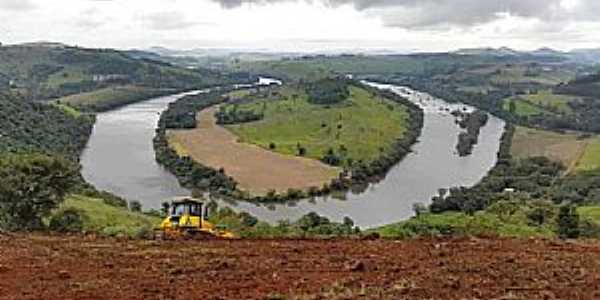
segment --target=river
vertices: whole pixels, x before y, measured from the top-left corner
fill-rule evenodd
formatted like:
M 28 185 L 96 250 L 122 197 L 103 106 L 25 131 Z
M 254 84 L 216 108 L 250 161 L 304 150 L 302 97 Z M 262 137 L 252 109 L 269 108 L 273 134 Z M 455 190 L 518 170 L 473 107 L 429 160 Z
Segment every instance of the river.
M 339 222 L 346 216 L 351 217 L 357 225 L 366 228 L 388 224 L 409 218 L 413 215 L 412 204 L 419 202 L 427 204 L 440 188 L 459 186 L 473 186 L 494 166 L 505 122 L 495 117 L 490 117 L 487 125 L 482 128 L 478 144 L 470 156 L 458 157 L 455 148 L 460 130 L 450 112 L 455 109 L 473 109 L 465 105 L 450 104 L 425 94 L 400 87 L 370 83 L 378 88 L 389 89 L 402 95 L 421 106 L 425 111 L 424 127 L 418 143 L 413 146 L 413 152 L 391 170 L 383 181 L 370 187 L 361 194 L 348 193 L 343 201 L 329 197 L 302 201 L 289 204 L 264 206 L 243 202 L 235 203 L 220 201 L 220 205 L 230 206 L 236 210 L 246 211 L 265 221 L 293 220 L 313 211 Z M 147 208 L 158 208 L 162 202 L 175 196 L 188 195 L 189 191 L 180 187 L 175 177 L 166 171 L 155 162 L 152 141 L 160 113 L 171 103 L 186 94 L 182 94 L 148 100 L 98 115 L 96 124 L 88 145 L 82 156 L 83 177 L 99 189 L 108 191 L 130 200 L 138 200 Z

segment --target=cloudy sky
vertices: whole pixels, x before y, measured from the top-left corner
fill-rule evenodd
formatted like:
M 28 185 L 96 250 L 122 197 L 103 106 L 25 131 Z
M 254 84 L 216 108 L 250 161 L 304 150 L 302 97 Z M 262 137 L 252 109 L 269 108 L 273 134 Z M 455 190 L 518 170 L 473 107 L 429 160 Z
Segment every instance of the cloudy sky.
M 0 42 L 7 44 L 38 41 L 53 41 L 89 47 L 140 48 L 159 46 L 182 49 L 197 48 L 239 48 L 313 51 L 320 50 L 371 49 L 403 51 L 441 51 L 471 47 L 494 47 L 507 46 L 519 49 L 533 49 L 547 46 L 563 50 L 600 47 L 600 0 L 0 0 Z

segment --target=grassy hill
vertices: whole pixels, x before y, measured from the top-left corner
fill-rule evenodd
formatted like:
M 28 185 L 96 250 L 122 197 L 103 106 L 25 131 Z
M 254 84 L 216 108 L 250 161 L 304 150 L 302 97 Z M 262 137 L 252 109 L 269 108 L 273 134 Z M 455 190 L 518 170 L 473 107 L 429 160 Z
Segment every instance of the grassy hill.
M 272 61 L 245 62 L 229 65 L 232 69 L 237 70 L 248 71 L 259 74 L 265 74 L 290 80 L 306 79 L 311 80 L 330 76 L 334 74 L 376 75 L 388 75 L 422 76 L 434 74 L 450 74 L 459 68 L 471 65 L 506 61 L 506 59 L 500 58 L 465 55 L 443 54 L 417 54 L 413 55 L 397 55 L 375 56 L 351 55 L 306 57 L 295 59 L 288 59 Z
M 240 137 L 240 141 L 257 145 L 266 149 L 289 155 L 299 155 L 300 148 L 304 149 L 303 156 L 321 160 L 330 149 L 343 157 L 345 162 L 361 160 L 367 162 L 374 160 L 384 152 L 389 151 L 395 140 L 401 138 L 407 129 L 409 115 L 404 107 L 384 98 L 374 97 L 368 90 L 355 86 L 351 86 L 349 99 L 340 103 L 331 105 L 311 104 L 305 90 L 288 86 L 271 93 L 266 97 L 255 95 L 245 98 L 243 104 L 232 104 L 225 106 L 224 110 L 252 111 L 264 115 L 261 121 L 226 126 L 233 132 Z
M 223 84 L 230 81 L 227 77 L 215 72 L 203 69 L 187 69 L 173 66 L 167 63 L 155 61 L 143 58 L 135 58 L 123 52 L 109 49 L 87 49 L 62 45 L 32 44 L 23 45 L 5 46 L 0 47 L 0 77 L 9 82 L 12 89 L 25 95 L 27 99 L 37 100 L 54 99 L 66 96 L 105 89 L 110 87 L 131 86 L 153 90 L 158 89 L 191 89 Z M 92 96 L 92 101 L 96 101 L 97 97 Z M 119 98 L 119 94 L 114 97 Z
M 67 209 L 76 209 L 84 214 L 83 230 L 89 232 L 95 232 L 103 235 L 112 236 L 120 234 L 133 237 L 137 236 L 141 237 L 151 232 L 153 228 L 161 223 L 161 218 L 129 211 L 126 207 L 120 207 L 112 206 L 106 203 L 101 199 L 93 198 L 80 195 L 73 195 L 68 197 L 56 212 Z

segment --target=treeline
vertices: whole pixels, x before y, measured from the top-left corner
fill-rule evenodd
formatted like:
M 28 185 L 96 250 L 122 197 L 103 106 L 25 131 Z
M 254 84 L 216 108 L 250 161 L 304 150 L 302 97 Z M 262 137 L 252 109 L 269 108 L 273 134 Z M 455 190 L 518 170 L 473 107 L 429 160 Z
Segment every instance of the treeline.
M 343 237 L 358 236 L 361 232 L 360 228 L 355 225 L 353 220 L 346 216 L 341 223 L 335 222 L 314 212 L 309 213 L 294 222 L 286 221 L 282 221 L 275 225 L 260 221 L 253 216 L 245 212 L 237 213 L 229 208 L 219 208 L 215 202 L 210 202 L 208 206 L 211 212 L 208 220 L 215 224 L 219 224 L 234 232 L 243 238 L 303 238 L 326 237 Z
M 215 113 L 216 120 L 217 124 L 221 125 L 225 125 L 238 124 L 252 122 L 261 120 L 265 117 L 263 113 L 257 113 L 253 110 L 240 110 L 239 105 L 235 104 L 229 109 L 224 106 L 220 107 L 219 111 Z
M 55 106 L 28 101 L 9 93 L 0 93 L 0 152 L 39 152 L 64 156 L 72 160 L 77 161 L 89 138 L 95 120 L 93 116 L 86 115 L 74 116 Z
M 558 94 L 564 94 L 592 98 L 596 99 L 600 99 L 600 89 L 598 88 L 600 81 L 600 74 L 595 74 L 591 75 L 578 78 L 566 84 L 560 84 L 554 88 L 554 92 Z
M 479 184 L 471 188 L 460 187 L 452 188 L 448 191 L 443 190 L 440 195 L 433 198 L 430 208 L 431 212 L 435 213 L 439 213 L 447 211 L 459 211 L 471 214 L 484 209 L 490 205 L 500 200 L 505 199 L 512 193 L 526 193 L 529 197 L 538 199 L 542 198 L 560 176 L 564 170 L 563 166 L 544 157 L 524 159 L 500 161 Z
M 349 87 L 348 89 L 349 81 L 341 78 L 326 78 L 305 84 L 305 90 L 308 96 L 309 103 L 324 105 L 330 105 L 340 103 L 346 100 L 350 96 Z
M 466 132 L 461 132 L 458 137 L 459 140 L 456 148 L 460 157 L 471 155 L 474 147 L 478 142 L 480 132 L 481 128 L 485 126 L 488 122 L 489 118 L 488 114 L 480 110 L 477 110 L 471 113 L 465 113 L 457 111 L 457 112 L 452 113 L 459 118 L 458 123 L 461 128 L 466 130 Z

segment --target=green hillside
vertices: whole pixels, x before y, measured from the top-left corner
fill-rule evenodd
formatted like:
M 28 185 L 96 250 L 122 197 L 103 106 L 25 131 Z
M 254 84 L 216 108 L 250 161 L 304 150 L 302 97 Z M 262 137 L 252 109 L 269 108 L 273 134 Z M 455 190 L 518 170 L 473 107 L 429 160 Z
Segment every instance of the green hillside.
M 330 150 L 344 160 L 369 162 L 390 150 L 397 139 L 401 138 L 406 131 L 409 117 L 406 108 L 387 99 L 375 97 L 366 90 L 355 86 L 351 86 L 348 100 L 336 104 L 326 105 L 311 103 L 306 93 L 301 88 L 285 87 L 267 98 L 257 95 L 247 97 L 248 101 L 253 98 L 250 103 L 225 106 L 224 111 L 236 110 L 238 114 L 245 111 L 250 111 L 264 115 L 263 121 L 227 126 L 230 130 L 240 137 L 241 141 L 257 145 L 283 154 L 298 155 L 300 150 L 304 148 L 302 155 L 316 159 L 323 159 Z
M 219 85 L 228 81 L 226 77 L 212 71 L 201 69 L 187 69 L 176 67 L 166 63 L 143 59 L 137 59 L 129 56 L 123 52 L 107 49 L 87 49 L 54 44 L 30 44 L 26 45 L 5 46 L 0 47 L 0 83 L 9 84 L 12 89 L 20 92 L 29 99 L 38 100 L 53 99 L 115 86 L 134 85 L 147 88 L 162 89 L 188 89 Z

